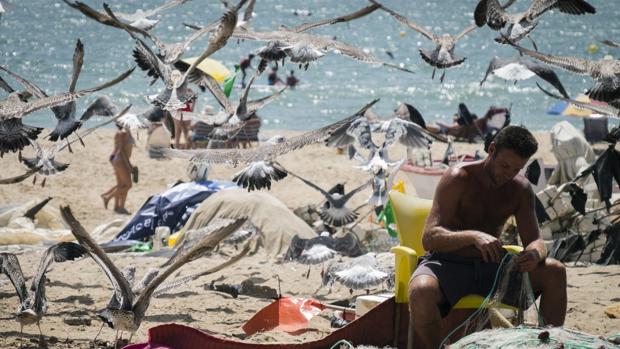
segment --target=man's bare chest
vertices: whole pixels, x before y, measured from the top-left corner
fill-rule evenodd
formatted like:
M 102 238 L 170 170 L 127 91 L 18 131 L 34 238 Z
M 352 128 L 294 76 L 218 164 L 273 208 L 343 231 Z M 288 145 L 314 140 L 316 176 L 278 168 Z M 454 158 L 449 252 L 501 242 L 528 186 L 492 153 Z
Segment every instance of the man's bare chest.
M 471 229 L 483 231 L 492 234 L 500 233 L 499 231 L 509 217 L 515 212 L 516 204 L 516 199 L 512 192 L 498 190 L 491 192 L 483 190 L 469 190 L 460 198 L 457 213 L 458 224 L 462 226 L 460 229 Z

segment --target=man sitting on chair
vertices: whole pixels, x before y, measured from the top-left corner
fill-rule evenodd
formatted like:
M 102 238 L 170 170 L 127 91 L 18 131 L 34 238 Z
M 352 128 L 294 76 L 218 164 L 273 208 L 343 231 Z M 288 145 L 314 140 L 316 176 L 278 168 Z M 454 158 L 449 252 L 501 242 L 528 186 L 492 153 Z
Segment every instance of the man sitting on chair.
M 538 145 L 534 137 L 525 127 L 508 126 L 497 133 L 489 147 L 487 159 L 457 166 L 445 172 L 438 184 L 430 213 L 427 219 L 423 236 L 423 248 L 429 252 L 421 259 L 409 283 L 410 331 L 415 331 L 416 348 L 437 348 L 452 328 L 442 328 L 442 319 L 462 297 L 472 294 L 485 296 L 490 292 L 499 264 L 505 253 L 498 238 L 505 223 L 510 216 L 515 216 L 524 251 L 513 258 L 519 271 L 529 273 L 533 290 L 537 295 L 541 295 L 541 313 L 546 324 L 560 326 L 564 323 L 567 302 L 566 289 L 566 273 L 564 265 L 557 260 L 546 258 L 547 252 L 539 231 L 535 211 L 535 196 L 527 179 L 517 174 L 537 150 Z

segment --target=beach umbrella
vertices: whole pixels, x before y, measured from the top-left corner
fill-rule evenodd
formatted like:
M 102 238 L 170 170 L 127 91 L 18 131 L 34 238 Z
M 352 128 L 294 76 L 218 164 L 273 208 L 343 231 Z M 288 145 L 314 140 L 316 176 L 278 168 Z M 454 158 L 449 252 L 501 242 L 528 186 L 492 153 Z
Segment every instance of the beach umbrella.
M 573 104 L 566 101 L 559 101 L 551 106 L 548 110 L 546 114 L 555 115 L 559 115 L 581 117 L 586 117 L 596 113 L 592 111 L 578 107 Z M 581 102 L 596 104 L 603 106 L 607 105 L 606 103 L 594 100 L 592 100 L 587 96 L 582 94 L 574 99 Z
M 214 78 L 218 83 L 223 83 L 225 80 L 231 73 L 223 64 L 218 61 L 208 58 L 207 58 L 197 66 L 197 70 L 198 69 Z M 198 57 L 192 57 L 181 60 L 181 61 L 190 65 L 194 63 Z
M 270 331 L 277 331 L 291 333 L 299 332 L 306 328 L 309 320 L 320 313 L 325 308 L 321 303 L 315 300 L 295 297 L 281 297 L 259 311 L 241 327 L 248 336 L 256 333 Z

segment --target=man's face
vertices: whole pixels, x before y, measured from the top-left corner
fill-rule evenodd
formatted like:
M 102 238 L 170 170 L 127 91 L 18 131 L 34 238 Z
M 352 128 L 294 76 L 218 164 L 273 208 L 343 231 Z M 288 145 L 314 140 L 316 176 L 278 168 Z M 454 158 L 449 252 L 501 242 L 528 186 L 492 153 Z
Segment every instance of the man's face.
M 489 147 L 489 156 L 486 163 L 485 168 L 490 180 L 495 187 L 499 187 L 513 179 L 523 167 L 524 167 L 528 160 L 519 156 L 511 150 L 507 149 L 501 149 L 498 152 L 493 142 Z

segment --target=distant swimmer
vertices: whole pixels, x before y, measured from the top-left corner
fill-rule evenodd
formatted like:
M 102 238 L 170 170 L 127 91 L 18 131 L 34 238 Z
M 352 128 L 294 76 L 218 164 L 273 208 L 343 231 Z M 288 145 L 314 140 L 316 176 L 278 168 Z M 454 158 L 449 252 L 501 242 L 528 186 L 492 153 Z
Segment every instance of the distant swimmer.
M 284 84 L 284 83 L 277 75 L 277 67 L 272 67 L 272 68 L 267 77 L 268 79 L 268 85 L 272 86 L 278 84 Z
M 291 70 L 289 75 L 287 75 L 286 81 L 286 85 L 292 88 L 293 88 L 299 83 L 299 79 L 298 79 L 294 76 L 294 72 L 295 71 Z
M 241 84 L 244 89 L 246 85 L 245 83 L 246 73 L 246 69 L 250 68 L 253 69 L 251 65 L 251 62 L 254 57 L 254 54 L 249 54 L 246 58 L 242 59 L 239 65 L 241 70 L 242 75 Z

